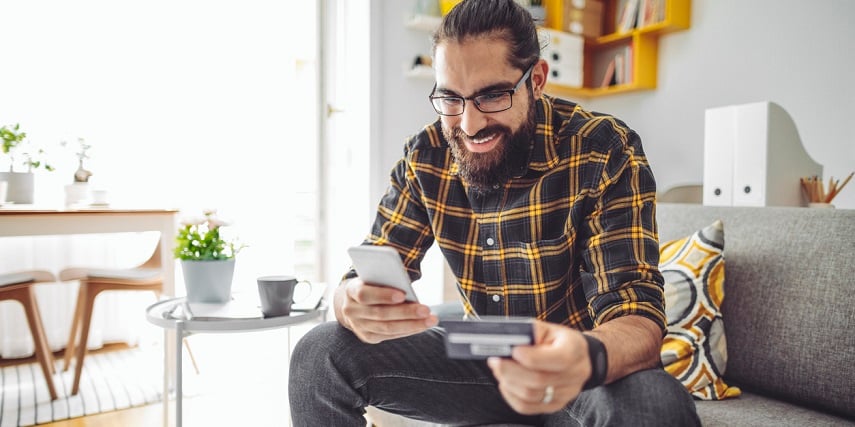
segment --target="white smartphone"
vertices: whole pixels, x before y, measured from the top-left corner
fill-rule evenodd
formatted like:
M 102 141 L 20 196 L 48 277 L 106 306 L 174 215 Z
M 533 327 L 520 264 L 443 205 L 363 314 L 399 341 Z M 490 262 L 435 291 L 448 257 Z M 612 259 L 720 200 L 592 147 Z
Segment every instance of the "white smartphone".
M 359 277 L 366 283 L 392 287 L 404 291 L 406 295 L 406 301 L 419 302 L 412 287 L 410 278 L 397 251 L 393 248 L 387 246 L 367 245 L 349 247 L 348 252 L 353 262 L 354 267 Z

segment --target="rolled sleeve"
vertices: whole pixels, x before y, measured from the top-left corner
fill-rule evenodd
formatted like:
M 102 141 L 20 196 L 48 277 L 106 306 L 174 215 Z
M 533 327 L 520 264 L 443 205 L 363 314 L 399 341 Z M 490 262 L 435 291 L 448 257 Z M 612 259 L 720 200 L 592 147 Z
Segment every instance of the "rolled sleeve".
M 627 134 L 627 142 L 611 150 L 603 164 L 602 174 L 597 188 L 593 190 L 596 200 L 585 224 L 590 234 L 584 249 L 581 277 L 594 326 L 625 315 L 640 315 L 653 320 L 664 331 L 667 326 L 664 311 L 663 279 L 659 269 L 659 249 L 655 218 L 655 181 L 640 146 L 640 140 L 634 132 Z

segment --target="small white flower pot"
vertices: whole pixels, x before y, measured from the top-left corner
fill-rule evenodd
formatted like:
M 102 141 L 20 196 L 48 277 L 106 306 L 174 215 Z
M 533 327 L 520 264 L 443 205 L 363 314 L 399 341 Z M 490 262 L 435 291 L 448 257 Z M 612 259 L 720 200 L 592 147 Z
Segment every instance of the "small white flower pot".
M 0 200 L 0 205 L 4 202 L 10 202 L 20 204 L 32 204 L 34 200 L 34 174 L 30 172 L 0 172 L 0 181 L 7 181 L 7 192 L 5 200 Z
M 186 289 L 186 297 L 188 302 L 214 303 L 224 303 L 230 300 L 235 261 L 234 258 L 227 260 L 198 261 L 190 260 L 180 260 Z

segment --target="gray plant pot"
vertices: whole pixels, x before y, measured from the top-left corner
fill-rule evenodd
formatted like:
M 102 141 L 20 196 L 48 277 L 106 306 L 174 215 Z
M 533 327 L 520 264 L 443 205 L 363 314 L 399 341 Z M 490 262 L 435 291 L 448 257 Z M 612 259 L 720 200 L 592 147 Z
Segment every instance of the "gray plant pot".
M 235 262 L 233 258 L 228 260 L 202 261 L 181 260 L 181 266 L 184 278 L 186 290 L 186 297 L 189 302 L 218 303 L 224 303 L 230 300 L 231 291 Z
M 30 172 L 0 172 L 0 181 L 6 181 L 8 185 L 6 201 L 18 204 L 32 204 L 34 199 L 34 174 Z

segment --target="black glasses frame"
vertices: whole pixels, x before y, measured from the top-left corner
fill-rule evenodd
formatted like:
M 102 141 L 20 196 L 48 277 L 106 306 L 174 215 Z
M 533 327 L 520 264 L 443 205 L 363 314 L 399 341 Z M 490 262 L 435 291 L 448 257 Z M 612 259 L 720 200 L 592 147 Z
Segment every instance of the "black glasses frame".
M 442 95 L 438 96 L 434 95 L 436 88 L 436 82 L 429 97 L 432 106 L 437 113 L 443 116 L 457 116 L 461 115 L 465 112 L 466 100 L 472 101 L 476 108 L 483 113 L 495 113 L 505 111 L 513 107 L 513 96 L 527 79 L 533 69 L 534 65 L 532 65 L 527 70 L 513 88 L 505 90 L 493 90 L 483 93 L 476 94 L 469 97 L 465 97 L 454 95 Z M 485 97 L 489 97 L 507 93 L 510 97 L 510 102 L 508 107 L 498 110 L 490 111 L 486 111 L 481 108 L 481 104 Z M 462 103 L 461 112 L 457 114 L 445 114 L 436 105 L 435 100 L 446 100 L 449 99 L 458 99 Z

